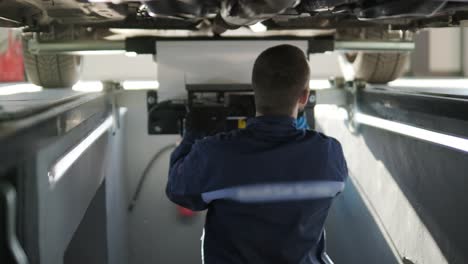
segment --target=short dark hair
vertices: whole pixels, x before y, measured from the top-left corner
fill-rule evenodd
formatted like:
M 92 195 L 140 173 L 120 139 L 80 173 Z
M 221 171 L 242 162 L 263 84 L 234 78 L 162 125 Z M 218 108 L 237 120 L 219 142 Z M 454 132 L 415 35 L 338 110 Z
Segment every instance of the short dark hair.
M 276 115 L 290 115 L 303 91 L 309 87 L 310 71 L 307 59 L 303 51 L 297 47 L 290 45 L 281 45 L 269 48 L 261 53 L 256 60 L 253 68 L 252 79 L 252 84 L 255 95 L 255 100 L 257 111 L 263 114 Z

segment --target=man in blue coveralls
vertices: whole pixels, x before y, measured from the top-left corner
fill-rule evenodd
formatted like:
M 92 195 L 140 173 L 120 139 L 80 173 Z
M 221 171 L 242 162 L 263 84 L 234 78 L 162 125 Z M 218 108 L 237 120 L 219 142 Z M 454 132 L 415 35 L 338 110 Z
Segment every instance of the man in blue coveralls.
M 308 101 L 310 69 L 304 53 L 296 47 L 289 45 L 280 45 L 266 50 L 256 59 L 252 76 L 252 83 L 255 95 L 256 117 L 249 120 L 246 128 L 203 138 L 196 121 L 189 114 L 188 127 L 183 140 L 171 156 L 169 176 L 166 192 L 172 202 L 193 210 L 208 210 L 202 240 L 202 260 L 207 264 L 247 263 L 260 264 L 297 264 L 324 263 L 324 223 L 333 199 L 343 190 L 347 174 L 347 168 L 340 143 L 336 140 L 318 132 L 297 127 L 297 116 Z

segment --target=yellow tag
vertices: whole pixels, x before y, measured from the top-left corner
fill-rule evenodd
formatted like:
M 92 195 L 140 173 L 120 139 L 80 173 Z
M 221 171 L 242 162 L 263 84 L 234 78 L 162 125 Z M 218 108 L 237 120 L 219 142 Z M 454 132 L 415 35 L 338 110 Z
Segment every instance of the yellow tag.
M 241 129 L 245 129 L 247 125 L 247 123 L 245 119 L 238 119 L 238 128 Z

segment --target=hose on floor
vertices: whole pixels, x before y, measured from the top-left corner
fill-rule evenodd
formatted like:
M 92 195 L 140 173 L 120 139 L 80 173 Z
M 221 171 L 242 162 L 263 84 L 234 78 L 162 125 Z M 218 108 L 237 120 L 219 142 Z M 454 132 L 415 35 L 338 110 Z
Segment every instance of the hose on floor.
M 175 148 L 178 145 L 174 143 L 175 144 L 170 144 L 162 148 L 157 152 L 155 154 L 150 161 L 146 166 L 138 182 L 137 187 L 133 195 L 131 202 L 129 203 L 128 210 L 129 212 L 133 211 L 134 208 L 141 192 L 143 185 L 146 179 L 148 174 L 154 163 L 162 154 L 171 149 Z

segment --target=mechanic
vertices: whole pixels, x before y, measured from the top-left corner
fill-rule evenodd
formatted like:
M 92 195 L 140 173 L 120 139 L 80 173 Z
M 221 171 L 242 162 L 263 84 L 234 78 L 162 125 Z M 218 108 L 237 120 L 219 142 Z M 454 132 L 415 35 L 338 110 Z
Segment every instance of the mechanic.
M 188 115 L 187 130 L 181 143 L 171 155 L 169 178 L 166 190 L 167 196 L 175 203 L 193 210 L 208 210 L 202 238 L 202 259 L 208 264 L 241 263 L 267 264 L 278 263 L 323 263 L 324 249 L 324 223 L 333 199 L 343 190 L 347 174 L 347 167 L 339 141 L 317 132 L 296 127 L 296 119 L 299 111 L 303 109 L 309 97 L 309 82 L 310 70 L 305 55 L 299 48 L 289 45 L 281 45 L 265 50 L 255 61 L 252 78 L 257 113 L 255 118 L 250 119 L 246 128 L 204 137 L 202 131 L 207 129 L 208 123 L 194 113 Z

